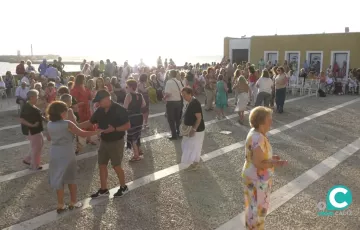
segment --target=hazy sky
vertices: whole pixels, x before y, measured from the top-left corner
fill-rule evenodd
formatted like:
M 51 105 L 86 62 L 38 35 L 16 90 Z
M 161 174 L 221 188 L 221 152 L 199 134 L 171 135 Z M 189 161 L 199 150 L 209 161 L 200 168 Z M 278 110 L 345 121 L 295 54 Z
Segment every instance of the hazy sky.
M 104 0 L 98 1 L 86 0 L 63 0 L 59 1 L 45 0 L 1 0 L 1 19 L 0 54 L 16 54 L 16 50 L 21 50 L 22 54 L 30 54 L 30 43 L 34 48 L 34 54 L 59 54 L 63 56 L 113 56 L 118 53 L 135 56 L 150 56 L 175 54 L 180 55 L 221 55 L 223 51 L 223 38 L 227 36 L 234 37 L 257 35 L 283 34 L 342 32 L 347 25 L 351 32 L 360 31 L 360 21 L 358 13 L 358 4 L 356 0 L 329 1 L 307 0 L 298 1 L 284 0 L 255 0 L 251 1 L 235 0 L 221 0 L 217 1 L 209 0 Z

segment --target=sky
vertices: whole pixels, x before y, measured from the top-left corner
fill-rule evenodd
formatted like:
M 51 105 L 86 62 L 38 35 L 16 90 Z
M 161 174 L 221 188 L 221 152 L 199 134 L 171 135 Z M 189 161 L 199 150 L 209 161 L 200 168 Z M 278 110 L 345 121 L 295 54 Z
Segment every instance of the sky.
M 0 54 L 15 54 L 19 49 L 23 55 L 30 54 L 30 45 L 33 44 L 34 54 L 58 54 L 62 56 L 122 57 L 127 56 L 145 57 L 154 56 L 196 56 L 223 55 L 223 37 L 235 37 L 259 35 L 318 33 L 344 32 L 345 27 L 350 27 L 350 32 L 360 31 L 358 5 L 355 0 L 330 1 L 308 0 L 297 1 L 283 0 L 257 0 L 253 1 L 233 0 L 135 0 L 103 0 L 99 1 L 87 0 L 63 0 L 59 1 L 45 0 L 1 0 L 1 19 Z

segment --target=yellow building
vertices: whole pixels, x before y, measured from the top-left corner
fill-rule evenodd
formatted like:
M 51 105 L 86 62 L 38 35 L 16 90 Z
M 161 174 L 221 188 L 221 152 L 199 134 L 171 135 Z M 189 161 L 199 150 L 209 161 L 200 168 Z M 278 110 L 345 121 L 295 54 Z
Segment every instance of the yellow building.
M 349 68 L 360 68 L 360 33 L 335 33 L 333 34 L 290 35 L 256 36 L 249 38 L 224 38 L 224 55 L 229 58 L 234 62 L 249 61 L 253 64 L 257 65 L 261 59 L 268 62 L 283 64 L 286 59 L 290 63 L 296 63 L 297 67 L 302 68 L 308 66 L 319 65 L 321 70 L 325 71 L 330 66 L 336 63 L 340 69 L 345 65 L 347 74 Z M 248 51 L 247 60 L 243 60 L 244 58 L 245 48 Z M 240 50 L 244 50 L 242 56 Z

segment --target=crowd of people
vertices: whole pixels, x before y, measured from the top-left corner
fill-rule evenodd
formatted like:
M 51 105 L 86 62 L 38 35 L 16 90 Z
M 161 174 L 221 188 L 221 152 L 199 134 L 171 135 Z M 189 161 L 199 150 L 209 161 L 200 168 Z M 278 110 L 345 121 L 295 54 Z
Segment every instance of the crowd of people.
M 123 156 L 125 147 L 132 150 L 131 162 L 141 161 L 146 154 L 141 150 L 141 131 L 148 128 L 149 106 L 153 103 L 165 103 L 166 115 L 171 133 L 170 140 L 182 139 L 182 155 L 181 162 L 188 165 L 187 171 L 199 170 L 200 156 L 205 134 L 205 126 L 201 104 L 196 97 L 200 94 L 205 94 L 205 111 L 209 112 L 215 109 L 217 119 L 224 119 L 225 110 L 229 105 L 229 94 L 233 92 L 235 96 L 234 111 L 239 114 L 239 123 L 245 125 L 244 111 L 254 106 L 249 116 L 250 130 L 246 142 L 246 159 L 243 172 L 245 183 L 246 216 L 248 229 L 252 229 L 262 224 L 268 208 L 273 167 L 286 165 L 287 162 L 272 154 L 271 146 L 266 136 L 271 126 L 272 109 L 275 105 L 278 113 L 283 113 L 287 87 L 293 73 L 286 65 L 282 66 L 276 65 L 266 66 L 261 71 L 249 63 L 237 64 L 225 59 L 220 63 L 194 65 L 187 63 L 179 70 L 171 58 L 169 63 L 162 63 L 160 56 L 157 65 L 159 66 L 150 68 L 143 64 L 132 69 L 126 61 L 121 68 L 109 60 L 98 64 L 83 62 L 79 75 L 67 77 L 62 70 L 63 66 L 60 59 L 54 65 L 47 65 L 45 60 L 39 67 L 39 74 L 32 68 L 30 62 L 19 86 L 16 90 L 16 102 L 21 106 L 20 119 L 23 134 L 29 138 L 31 149 L 28 156 L 23 159 L 23 163 L 28 165 L 34 170 L 41 170 L 41 154 L 43 150 L 44 136 L 51 142 L 49 170 L 50 185 L 57 193 L 58 213 L 83 206 L 76 198 L 76 175 L 77 171 L 76 156 L 85 144 L 98 145 L 92 136 L 99 140 L 98 160 L 100 175 L 100 188 L 90 197 L 110 196 L 107 184 L 107 166 L 110 160 L 121 186 L 114 197 L 120 197 L 128 192 L 122 167 Z M 67 183 L 70 193 L 70 202 L 67 206 L 64 201 L 64 187 Z M 302 70 L 300 76 L 306 78 L 313 73 Z M 360 70 L 352 71 L 355 77 L 360 75 Z M 320 82 L 325 76 L 320 74 Z M 46 133 L 43 123 L 47 123 Z M 259 174 L 262 179 L 258 184 Z M 58 75 L 51 75 L 56 71 Z M 58 65 L 62 66 L 59 71 Z

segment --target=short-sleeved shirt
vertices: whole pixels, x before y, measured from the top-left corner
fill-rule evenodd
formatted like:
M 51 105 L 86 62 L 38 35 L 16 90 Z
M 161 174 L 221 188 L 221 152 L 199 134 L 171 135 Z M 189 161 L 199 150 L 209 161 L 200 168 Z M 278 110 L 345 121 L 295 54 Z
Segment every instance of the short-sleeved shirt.
M 166 100 L 169 101 L 181 101 L 181 90 L 182 86 L 181 82 L 174 78 L 167 80 L 165 87 L 165 93 L 171 94 L 170 95 Z
M 201 117 L 202 117 L 201 121 L 196 131 L 197 132 L 201 132 L 205 130 L 205 125 L 204 123 L 202 110 L 200 102 L 196 99 L 194 98 L 188 105 L 186 111 L 184 115 L 184 124 L 188 126 L 193 126 L 196 122 L 197 119 L 195 115 L 197 113 L 201 113 Z
M 41 110 L 36 107 L 32 105 L 27 102 L 22 108 L 20 115 L 20 119 L 21 118 L 32 124 L 39 122 L 39 125 L 36 127 L 29 127 L 22 124 L 21 126 L 22 132 L 25 135 L 34 135 L 42 132 L 43 130 L 42 119 Z
M 257 82 L 259 88 L 259 92 L 263 92 L 270 93 L 271 95 L 273 83 L 272 79 L 263 77 L 261 77 Z
M 90 120 L 91 124 L 98 124 L 99 129 L 107 129 L 110 125 L 114 127 L 115 128 L 124 125 L 129 122 L 128 114 L 125 108 L 118 104 L 119 103 L 112 102 L 111 106 L 107 112 L 105 112 L 105 109 L 100 107 L 95 111 Z M 101 140 L 106 142 L 110 142 L 120 140 L 125 136 L 125 131 L 113 131 L 115 132 L 107 133 L 101 133 Z
M 272 147 L 269 142 L 267 137 L 257 131 L 253 127 L 249 132 L 246 139 L 245 148 L 245 157 L 246 157 L 242 172 L 242 177 L 247 177 L 253 180 L 266 181 L 272 177 L 274 173 L 274 168 L 262 169 L 257 169 L 252 161 L 253 150 L 260 146 L 265 156 L 265 160 L 272 160 Z
M 287 80 L 287 76 L 284 74 L 280 74 L 276 76 L 275 79 L 275 88 L 277 89 L 286 88 Z

